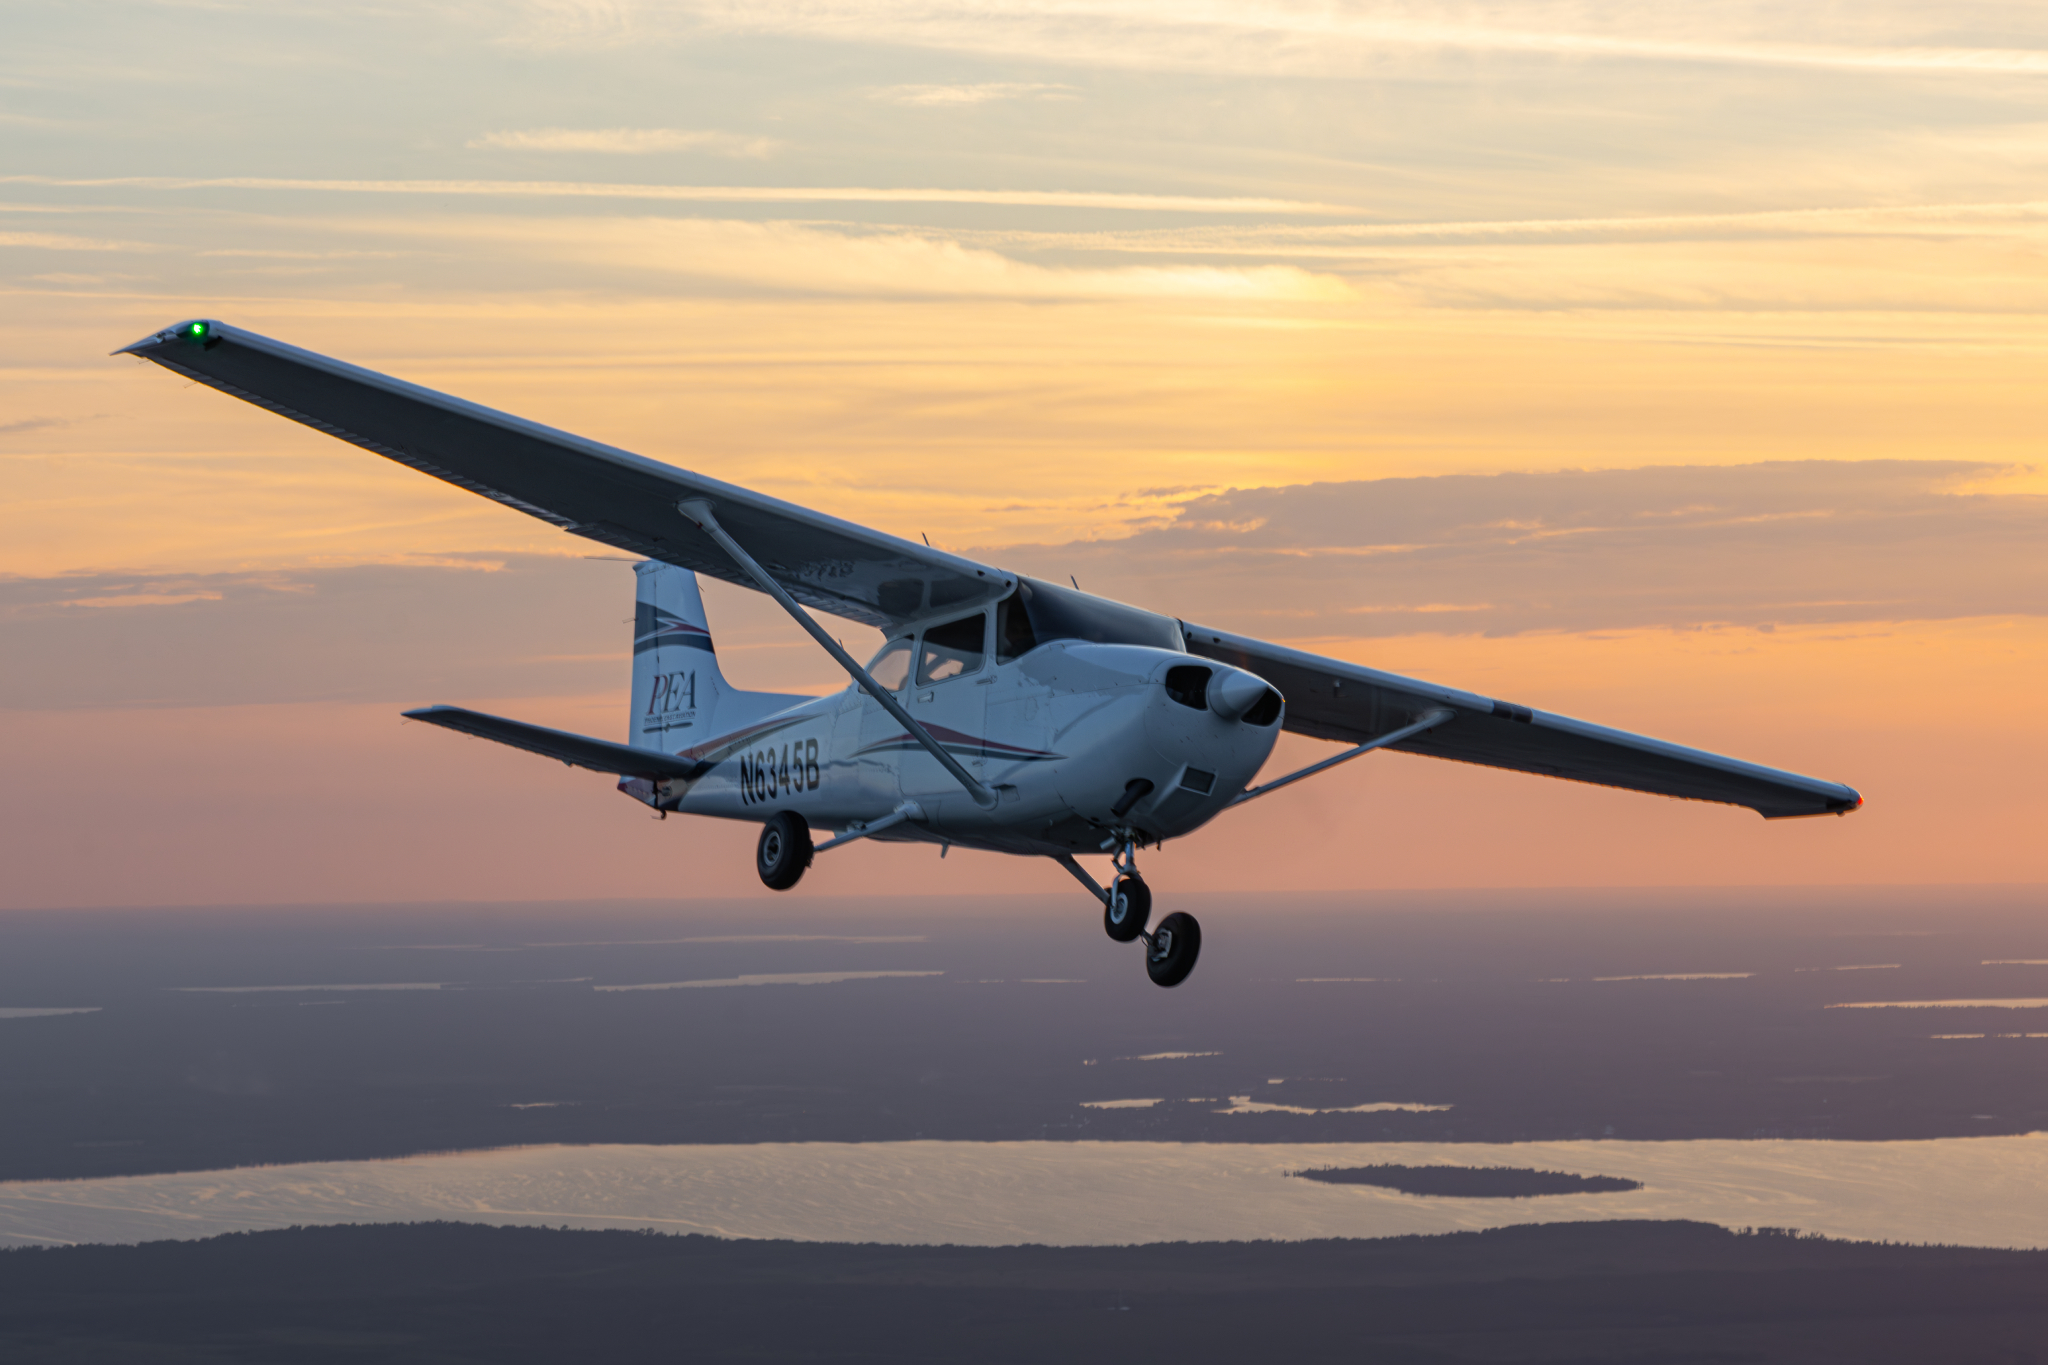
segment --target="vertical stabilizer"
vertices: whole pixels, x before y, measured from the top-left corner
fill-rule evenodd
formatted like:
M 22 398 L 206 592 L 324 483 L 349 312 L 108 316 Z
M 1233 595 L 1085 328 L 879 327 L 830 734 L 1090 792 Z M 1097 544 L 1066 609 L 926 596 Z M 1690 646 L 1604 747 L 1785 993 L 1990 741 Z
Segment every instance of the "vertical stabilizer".
M 718 665 L 696 578 L 689 570 L 651 560 L 635 565 L 638 583 L 635 615 L 632 714 L 629 744 L 674 753 L 715 737 L 718 707 L 728 690 Z

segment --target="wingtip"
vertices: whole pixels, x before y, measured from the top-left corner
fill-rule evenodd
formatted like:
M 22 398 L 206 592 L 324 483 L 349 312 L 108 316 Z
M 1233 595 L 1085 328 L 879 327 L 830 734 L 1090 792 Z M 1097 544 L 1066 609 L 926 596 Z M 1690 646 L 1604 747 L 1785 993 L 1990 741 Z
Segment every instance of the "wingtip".
M 112 357 L 125 354 L 143 355 L 169 344 L 177 342 L 209 349 L 218 344 L 226 330 L 220 322 L 205 318 L 193 318 L 167 326 L 137 341 L 109 353 Z

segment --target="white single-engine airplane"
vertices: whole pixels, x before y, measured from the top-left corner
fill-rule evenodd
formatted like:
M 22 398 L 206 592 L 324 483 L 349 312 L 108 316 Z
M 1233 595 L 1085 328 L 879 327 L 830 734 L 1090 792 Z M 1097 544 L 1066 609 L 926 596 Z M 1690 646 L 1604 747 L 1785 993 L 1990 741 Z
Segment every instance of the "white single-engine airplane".
M 1163 987 L 1184 981 L 1200 953 L 1200 928 L 1191 914 L 1170 913 L 1148 932 L 1152 898 L 1134 863 L 1137 849 L 1190 834 L 1224 811 L 1381 747 L 1674 797 L 1749 806 L 1768 819 L 1847 812 L 1862 804 L 1852 789 L 1286 648 L 1139 609 L 945 553 L 211 321 L 195 319 L 158 332 L 121 350 L 575 533 L 640 555 L 629 742 L 619 744 L 443 705 L 405 715 L 621 778 L 619 789 L 656 810 L 758 822 L 757 872 L 769 888 L 791 889 L 817 854 L 863 838 L 926 842 L 1055 859 L 1101 902 L 1110 939 L 1143 942 L 1148 976 Z M 769 594 L 849 673 L 851 686 L 825 698 L 739 691 L 722 678 L 694 575 L 706 574 Z M 1351 746 L 1259 787 L 1249 787 L 1283 729 Z M 880 629 L 886 642 L 863 668 L 803 609 L 808 606 Z M 1106 889 L 1078 864 L 1076 853 L 1110 853 L 1113 873 Z M 836 836 L 814 847 L 812 827 Z

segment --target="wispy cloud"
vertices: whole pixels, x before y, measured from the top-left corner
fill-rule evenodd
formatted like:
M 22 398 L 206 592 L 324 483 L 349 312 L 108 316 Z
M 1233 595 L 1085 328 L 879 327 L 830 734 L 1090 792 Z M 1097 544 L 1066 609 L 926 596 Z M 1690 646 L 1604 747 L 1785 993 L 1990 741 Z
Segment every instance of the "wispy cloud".
M 579 560 L 515 556 L 441 564 L 383 564 L 277 573 L 0 575 L 0 652 L 11 664 L 0 680 L 0 709 L 216 705 L 327 700 L 398 701 L 416 697 L 423 676 L 459 695 L 602 692 L 618 679 L 616 663 L 601 651 L 611 643 L 623 566 L 596 567 Z M 548 641 L 575 657 L 534 658 L 531 635 L 516 628 L 523 615 L 537 610 L 558 623 Z M 102 666 L 125 649 L 151 662 L 142 670 Z M 441 605 L 422 615 L 427 600 Z
M 391 259 L 402 254 L 394 251 L 352 250 L 309 250 L 254 248 L 222 248 L 202 250 L 196 254 L 202 258 L 271 259 L 293 261 L 364 260 Z
M 1331 204 L 1265 197 L 1212 197 L 1119 192 L 829 186 L 706 186 L 587 182 L 429 179 L 409 180 L 349 180 L 266 177 L 127 177 L 67 178 L 33 175 L 0 176 L 0 182 L 74 188 L 122 187 L 171 191 L 217 189 L 368 194 L 607 199 L 718 203 L 936 203 L 1193 213 L 1345 214 L 1357 211 Z
M 1006 100 L 1035 99 L 1077 99 L 1072 86 L 1061 84 L 1024 82 L 986 82 L 960 85 L 928 84 L 907 84 L 879 88 L 869 92 L 869 98 L 884 102 L 915 106 L 950 106 L 973 105 Z
M 666 128 L 621 128 L 599 129 L 540 128 L 492 131 L 467 142 L 469 148 L 544 152 L 631 155 L 695 151 L 733 158 L 767 158 L 784 145 L 774 139 L 719 131 Z
M 1216 225 L 1184 221 L 1084 230 L 951 228 L 955 240 L 1030 259 L 1225 261 L 1293 264 L 1350 278 L 1361 290 L 1422 307 L 1746 313 L 1767 312 L 2019 315 L 2038 311 L 2048 300 L 2042 277 L 2018 264 L 2035 256 L 2048 220 L 2048 201 L 1989 201 L 1690 214 L 1360 222 L 1273 219 Z
M 1925 41 L 1942 30 L 1910 15 L 1877 14 L 1854 26 L 1802 27 L 1797 13 L 1741 4 L 1667 11 L 1603 10 L 1565 0 L 1534 4 L 1487 0 L 1450 10 L 1383 3 L 1337 6 L 1305 0 L 943 0 L 913 7 L 863 0 L 702 0 L 692 4 L 568 6 L 550 2 L 530 7 L 524 39 L 544 46 L 635 41 L 721 31 L 916 47 L 1080 65 L 1277 75 L 1353 75 L 1374 67 L 1438 54 L 1505 53 L 1545 58 L 1776 67 L 1879 73 L 2036 76 L 2048 74 L 2048 48 L 2015 44 L 1964 46 Z
M 144 251 L 151 249 L 147 244 L 85 237 L 68 234 L 29 232 L 0 232 L 0 246 L 48 250 L 101 252 Z
M 2048 222 L 2048 200 L 2002 202 L 1845 206 L 1685 214 L 1315 224 L 1309 225 L 1261 224 L 1240 227 L 1149 229 L 1073 233 L 1009 230 L 971 233 L 977 240 L 1094 250 L 1236 254 L 1315 254 L 1340 251 L 1349 246 L 1463 241 L 1554 240 L 1641 241 L 1723 239 L 1740 237 L 1953 235 L 1977 232 L 2006 233 L 2016 228 L 2035 229 Z
M 1043 299 L 1186 299 L 1215 301 L 1331 302 L 1351 298 L 1352 288 L 1339 279 L 1284 265 L 1230 266 L 1171 264 L 1087 268 L 1038 264 L 963 245 L 941 234 L 905 230 L 861 231 L 814 224 L 687 218 L 510 219 L 462 217 L 435 221 L 408 219 L 374 226 L 376 231 L 457 238 L 475 246 L 484 242 L 605 270 L 666 273 L 769 290 L 831 295 Z
M 46 418 L 21 419 L 0 424 L 0 435 L 21 434 L 71 425 L 72 418 Z

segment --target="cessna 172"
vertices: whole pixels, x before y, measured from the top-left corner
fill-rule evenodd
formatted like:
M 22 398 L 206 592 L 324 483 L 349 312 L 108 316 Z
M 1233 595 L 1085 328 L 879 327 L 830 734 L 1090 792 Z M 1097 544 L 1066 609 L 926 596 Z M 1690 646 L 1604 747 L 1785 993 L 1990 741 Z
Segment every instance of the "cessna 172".
M 1184 981 L 1200 953 L 1200 925 L 1183 911 L 1150 925 L 1151 895 L 1136 866 L 1137 850 L 1191 834 L 1222 812 L 1382 747 L 1674 797 L 1747 806 L 1769 819 L 1853 811 L 1862 801 L 1855 790 L 1252 639 L 1003 571 L 214 322 L 195 319 L 158 332 L 121 350 L 593 540 L 640 555 L 629 739 L 622 744 L 443 705 L 405 715 L 620 778 L 619 789 L 655 810 L 758 822 L 757 873 L 771 889 L 794 887 L 815 855 L 864 838 L 928 842 L 1055 859 L 1102 903 L 1109 938 L 1143 943 L 1148 976 L 1163 987 Z M 722 677 L 694 575 L 705 574 L 767 593 L 845 669 L 852 683 L 837 695 L 810 697 L 736 690 Z M 1251 786 L 1282 730 L 1346 744 L 1344 751 L 1259 786 Z M 809 607 L 880 629 L 885 642 L 863 667 L 805 609 Z M 1110 884 L 1097 884 L 1075 855 L 1111 854 Z M 813 827 L 835 836 L 814 846 Z

